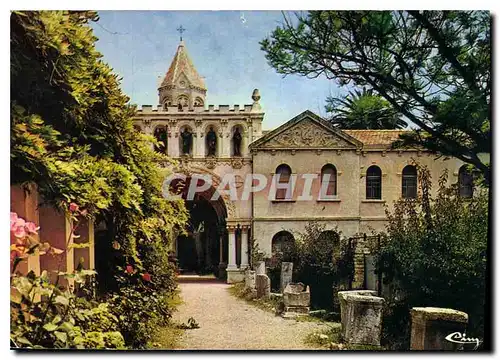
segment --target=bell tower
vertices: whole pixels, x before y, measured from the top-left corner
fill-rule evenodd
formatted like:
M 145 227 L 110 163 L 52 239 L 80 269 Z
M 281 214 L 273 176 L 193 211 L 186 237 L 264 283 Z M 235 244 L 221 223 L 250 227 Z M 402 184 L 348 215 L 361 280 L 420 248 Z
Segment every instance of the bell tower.
M 173 106 L 191 109 L 194 107 L 204 107 L 207 89 L 203 79 L 198 73 L 193 64 L 187 52 L 184 41 L 182 39 L 182 32 L 181 33 L 181 39 L 175 55 L 169 68 L 158 89 L 159 97 L 159 103 L 165 107 L 169 106 Z M 179 31 L 184 31 L 182 26 Z

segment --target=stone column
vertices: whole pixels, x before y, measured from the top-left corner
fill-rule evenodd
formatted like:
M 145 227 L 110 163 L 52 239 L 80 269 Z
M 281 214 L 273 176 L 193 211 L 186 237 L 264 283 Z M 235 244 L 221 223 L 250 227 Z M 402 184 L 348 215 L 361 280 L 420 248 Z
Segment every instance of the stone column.
M 225 231 L 225 227 L 218 232 L 219 242 L 219 257 L 218 274 L 218 278 L 222 279 L 225 278 L 226 274 L 226 263 L 224 260 L 224 249 Z
M 217 133 L 218 149 L 218 157 L 230 157 L 230 144 L 231 140 L 230 138 L 230 134 L 227 134 L 228 129 L 224 127 Z
M 168 130 L 168 145 L 167 143 L 168 151 L 167 149 L 169 157 L 178 157 L 180 156 L 179 145 L 179 135 L 175 136 L 176 132 L 175 128 L 173 125 L 169 125 Z
M 426 307 L 416 307 L 411 309 L 411 316 L 412 320 L 411 327 L 411 341 L 410 350 L 434 350 L 449 351 L 456 350 L 461 345 L 445 339 L 450 335 L 455 340 L 459 340 L 462 334 L 464 334 L 468 321 L 468 314 L 457 310 L 444 308 Z M 468 349 L 474 348 L 474 344 L 468 345 Z M 450 334 L 458 333 L 455 337 Z
M 249 154 L 248 148 L 248 144 L 251 143 L 250 136 L 252 130 L 250 128 L 245 131 L 243 131 L 242 136 L 241 150 L 241 154 L 243 157 L 247 157 Z
M 227 270 L 235 270 L 237 269 L 236 260 L 236 226 L 228 225 L 227 227 L 229 235 L 228 240 L 228 261 Z
M 205 157 L 205 135 L 200 127 L 196 127 L 194 131 L 192 141 L 193 139 L 193 148 L 192 155 L 193 153 L 193 158 L 201 158 Z
M 248 232 L 249 226 L 247 225 L 242 225 L 241 230 L 241 261 L 240 268 L 243 270 L 247 268 L 248 266 Z
M 222 264 L 223 262 L 223 236 L 221 235 L 219 235 L 219 264 Z

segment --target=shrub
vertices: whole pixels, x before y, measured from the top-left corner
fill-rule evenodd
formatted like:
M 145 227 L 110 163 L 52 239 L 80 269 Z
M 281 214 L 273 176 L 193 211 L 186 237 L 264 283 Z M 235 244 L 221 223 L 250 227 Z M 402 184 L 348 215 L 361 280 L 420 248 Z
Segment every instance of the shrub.
M 266 263 L 272 287 L 276 291 L 279 287 L 281 264 L 284 260 L 294 262 L 293 274 L 294 282 L 301 282 L 310 286 L 311 296 L 311 305 L 315 308 L 332 309 L 336 310 L 333 294 L 333 288 L 349 287 L 354 275 L 354 248 L 356 244 L 348 239 L 342 239 L 339 230 L 326 230 L 325 225 L 311 222 L 305 226 L 304 231 L 297 234 L 294 242 L 289 244 L 283 244 L 281 251 L 273 253 L 272 257 L 268 259 Z
M 487 259 L 486 255 L 488 234 L 488 194 L 486 189 L 479 189 L 471 199 L 460 198 L 456 184 L 447 188 L 447 172 L 443 173 L 439 180 L 439 186 L 436 198 L 430 196 L 431 180 L 429 172 L 425 167 L 419 166 L 420 193 L 417 199 L 403 199 L 395 203 L 393 212 L 387 212 L 388 218 L 387 232 L 384 243 L 377 257 L 377 267 L 384 275 L 385 281 L 391 284 L 391 293 L 386 296 L 387 304 L 384 322 L 384 341 L 393 348 L 409 348 L 409 340 L 410 308 L 418 306 L 430 306 L 452 308 L 469 313 L 468 333 L 479 338 L 483 337 Z

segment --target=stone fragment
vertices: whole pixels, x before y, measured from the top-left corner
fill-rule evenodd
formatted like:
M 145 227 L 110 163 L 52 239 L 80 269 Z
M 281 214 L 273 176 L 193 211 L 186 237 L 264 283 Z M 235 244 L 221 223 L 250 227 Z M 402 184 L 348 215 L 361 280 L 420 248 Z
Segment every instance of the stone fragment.
M 257 274 L 256 277 L 256 284 L 257 298 L 269 299 L 270 297 L 270 290 L 271 286 L 269 277 L 267 275 L 263 274 Z
M 463 345 L 449 341 L 445 338 L 454 333 L 464 334 L 468 321 L 468 314 L 464 312 L 452 309 L 445 308 L 425 307 L 416 307 L 411 309 L 411 316 L 412 320 L 411 327 L 411 339 L 410 350 L 447 350 L 452 351 Z
M 256 279 L 256 272 L 252 270 L 248 269 L 245 272 L 245 290 L 251 290 L 255 289 L 256 283 L 255 285 Z
M 256 275 L 264 275 L 266 274 L 266 270 L 265 263 L 264 261 L 257 261 L 255 265 L 255 269 Z
M 384 299 L 376 296 L 376 292 L 368 290 L 357 290 L 353 291 L 341 291 L 337 293 L 340 301 L 341 313 L 342 337 L 346 343 L 351 344 L 371 345 L 380 346 L 380 341 L 382 330 L 382 315 Z
M 282 262 L 281 266 L 280 285 L 280 291 L 283 292 L 287 285 L 292 282 L 293 264 L 292 262 Z

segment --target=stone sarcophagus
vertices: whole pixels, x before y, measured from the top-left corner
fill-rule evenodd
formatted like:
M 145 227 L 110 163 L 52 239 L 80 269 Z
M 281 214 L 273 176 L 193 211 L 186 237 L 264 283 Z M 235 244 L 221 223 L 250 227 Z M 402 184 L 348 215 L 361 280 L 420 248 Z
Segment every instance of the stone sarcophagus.
M 458 335 L 465 334 L 465 330 L 468 322 L 468 314 L 464 312 L 452 309 L 431 307 L 416 307 L 411 309 L 411 316 L 412 320 L 411 329 L 411 341 L 410 350 L 427 350 L 456 351 L 460 346 L 460 342 L 451 341 L 447 339 L 454 334 L 458 333 Z
M 368 290 L 359 290 L 355 291 L 342 291 L 337 293 L 340 301 L 341 313 L 342 336 L 345 342 L 350 344 L 373 345 L 379 346 L 382 330 L 382 315 L 384 299 L 376 296 L 376 292 Z
M 309 315 L 310 297 L 310 290 L 308 285 L 307 288 L 304 284 L 300 283 L 288 283 L 283 292 L 283 302 L 284 310 L 282 316 L 285 318 L 291 318 L 303 315 Z

